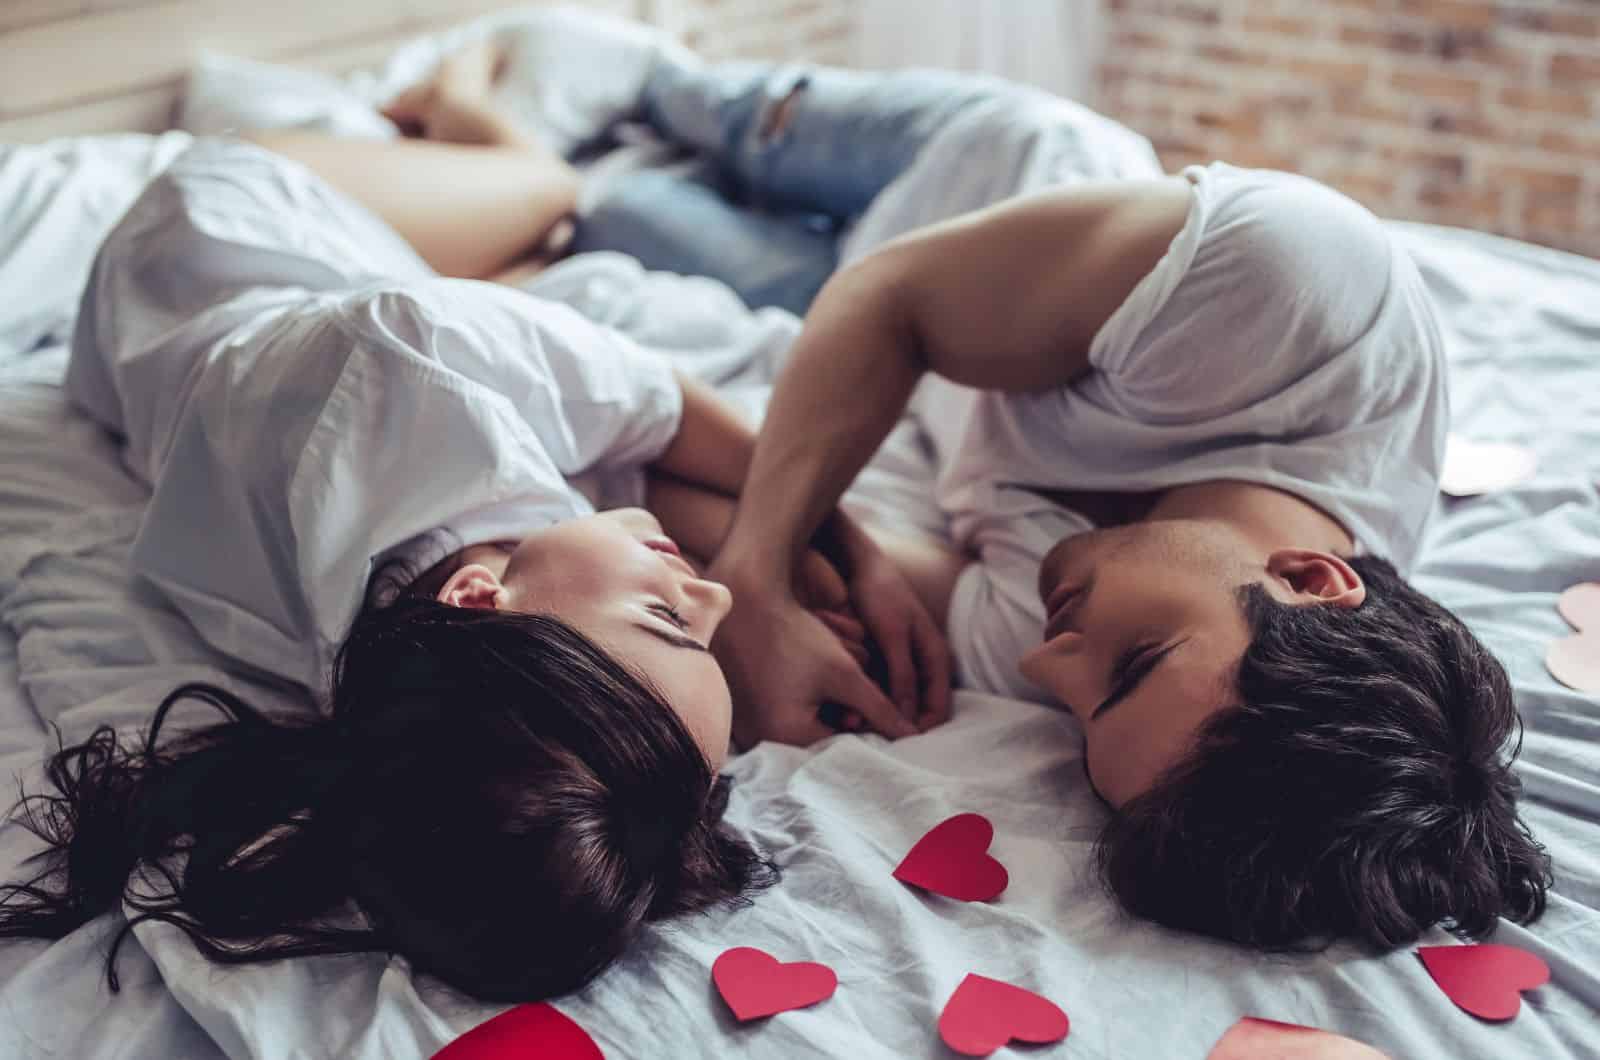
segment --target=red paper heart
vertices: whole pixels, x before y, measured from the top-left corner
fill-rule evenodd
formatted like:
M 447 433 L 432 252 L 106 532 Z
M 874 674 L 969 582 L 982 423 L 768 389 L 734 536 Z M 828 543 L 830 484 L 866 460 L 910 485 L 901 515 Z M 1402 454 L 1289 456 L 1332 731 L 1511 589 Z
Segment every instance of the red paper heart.
M 954 816 L 936 826 L 920 839 L 893 872 L 895 878 L 933 893 L 964 901 L 989 901 L 1004 891 L 1009 881 L 1007 870 L 999 861 L 986 853 L 995 833 L 992 824 L 980 814 L 968 813 Z
M 1037 1044 L 1059 1041 L 1067 1035 L 1069 1028 L 1068 1016 L 1054 1003 L 1023 988 L 975 974 L 968 974 L 947 1002 L 938 1022 L 940 1037 L 953 1050 L 966 1056 L 986 1056 L 1013 1040 Z
M 782 963 L 763 951 L 748 946 L 726 950 L 713 963 L 712 976 L 717 989 L 738 1020 L 746 1021 L 812 1005 L 830 997 L 837 987 L 837 976 L 831 968 L 816 962 Z
M 1368 1045 L 1322 1030 L 1278 1021 L 1247 1017 L 1236 1022 L 1217 1043 L 1208 1055 L 1206 1060 L 1390 1060 L 1387 1056 Z
M 542 1060 L 605 1060 L 602 1051 L 582 1027 L 546 1002 L 516 1006 L 466 1032 L 433 1055 L 432 1060 L 520 1060 L 527 1057 L 538 1057 Z
M 1460 1008 L 1485 1020 L 1501 1021 L 1513 1018 L 1521 1008 L 1520 992 L 1541 986 L 1550 979 L 1549 965 L 1533 954 L 1513 946 L 1498 944 L 1471 945 L 1418 948 L 1417 953 L 1440 989 Z

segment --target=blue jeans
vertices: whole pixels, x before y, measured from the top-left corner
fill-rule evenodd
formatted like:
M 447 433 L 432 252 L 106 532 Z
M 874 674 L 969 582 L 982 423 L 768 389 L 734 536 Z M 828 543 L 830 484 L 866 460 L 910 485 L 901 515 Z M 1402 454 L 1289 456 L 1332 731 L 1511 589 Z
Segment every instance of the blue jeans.
M 698 160 L 688 174 L 641 169 L 619 180 L 581 219 L 572 250 L 619 250 L 637 257 L 647 268 L 713 277 L 727 283 L 752 307 L 776 305 L 802 315 L 836 265 L 839 232 L 914 160 L 921 148 L 959 109 L 1012 88 L 1003 82 L 953 73 L 916 70 L 886 73 L 743 62 L 691 67 L 668 61 L 654 71 L 641 96 L 641 115 L 662 138 L 693 151 Z

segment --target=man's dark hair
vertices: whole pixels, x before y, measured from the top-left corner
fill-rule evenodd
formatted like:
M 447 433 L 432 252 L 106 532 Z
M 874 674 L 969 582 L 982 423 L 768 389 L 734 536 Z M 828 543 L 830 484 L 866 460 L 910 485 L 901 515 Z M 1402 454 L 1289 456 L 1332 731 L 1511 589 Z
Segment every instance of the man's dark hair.
M 1525 923 L 1542 914 L 1551 880 L 1549 859 L 1516 813 L 1520 783 L 1509 767 L 1520 746 L 1521 724 L 1505 670 L 1458 618 L 1404 581 L 1386 560 L 1366 556 L 1350 561 L 1367 585 L 1366 601 L 1355 609 L 1282 604 L 1256 584 L 1241 589 L 1241 603 L 1252 633 L 1237 674 L 1238 701 L 1204 724 L 1191 751 L 1144 794 L 1128 803 L 1099 838 L 1098 861 L 1102 878 L 1129 912 L 1165 924 L 1267 949 L 1306 949 L 1349 937 L 1385 949 L 1406 944 L 1437 923 L 1468 937 L 1481 937 L 1502 917 Z
M 573 628 L 548 615 L 453 607 L 414 593 L 358 617 L 338 656 L 329 717 L 273 719 L 215 685 L 187 684 L 164 699 L 143 739 L 128 748 L 107 725 L 55 755 L 48 766 L 55 792 L 24 798 L 22 820 L 49 843 L 43 871 L 26 882 L 0 886 L 0 937 L 61 937 L 92 918 L 125 906 L 132 912 L 108 955 L 107 973 L 114 990 L 116 948 L 138 922 L 157 919 L 182 928 L 205 956 L 225 964 L 365 951 L 395 954 L 467 994 L 489 1001 L 533 1001 L 580 987 L 616 958 L 647 922 L 734 901 L 776 878 L 772 866 L 720 822 L 729 792 L 681 720 L 653 687 Z M 185 698 L 209 703 L 227 719 L 157 744 L 167 714 Z

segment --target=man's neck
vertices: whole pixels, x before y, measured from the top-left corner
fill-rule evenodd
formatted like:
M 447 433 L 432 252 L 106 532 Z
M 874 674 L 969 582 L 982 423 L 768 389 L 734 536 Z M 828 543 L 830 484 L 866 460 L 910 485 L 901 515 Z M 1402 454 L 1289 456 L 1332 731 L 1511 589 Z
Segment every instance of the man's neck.
M 1224 521 L 1268 552 L 1286 547 L 1311 548 L 1347 557 L 1355 553 L 1355 540 L 1341 524 L 1318 507 L 1292 494 L 1268 486 L 1231 480 L 1215 480 L 1166 490 L 1143 517 L 1147 520 L 1170 519 L 1207 519 Z

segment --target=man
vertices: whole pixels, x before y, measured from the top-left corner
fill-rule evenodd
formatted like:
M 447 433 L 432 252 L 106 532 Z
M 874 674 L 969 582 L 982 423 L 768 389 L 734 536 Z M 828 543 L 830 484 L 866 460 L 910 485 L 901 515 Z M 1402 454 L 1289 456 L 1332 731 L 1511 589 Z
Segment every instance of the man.
M 926 609 L 946 628 L 961 682 L 980 690 L 1056 701 L 1083 727 L 1090 782 L 1116 812 L 1101 845 L 1103 875 L 1132 913 L 1251 944 L 1277 948 L 1349 935 L 1383 947 L 1406 943 L 1438 921 L 1480 935 L 1501 915 L 1527 920 L 1542 911 L 1548 863 L 1515 814 L 1516 784 L 1503 755 L 1517 718 L 1505 672 L 1463 624 L 1396 573 L 1415 559 L 1436 486 L 1447 414 L 1440 338 L 1419 275 L 1367 210 L 1304 178 L 1215 164 L 1156 179 L 1082 183 L 1005 202 L 904 235 L 838 273 L 817 297 L 771 401 L 745 488 L 712 573 L 734 590 L 735 613 L 716 643 L 743 709 L 736 733 L 804 743 L 823 734 L 817 704 L 838 700 L 875 722 L 886 712 L 839 661 L 830 631 L 791 599 L 792 570 L 817 527 L 902 413 L 925 373 L 940 377 L 917 405 L 943 461 L 938 495 L 961 554 L 880 542 L 911 578 Z

